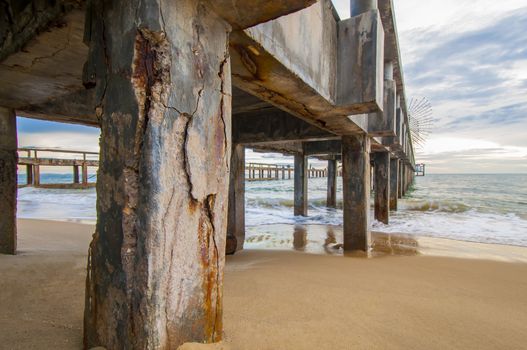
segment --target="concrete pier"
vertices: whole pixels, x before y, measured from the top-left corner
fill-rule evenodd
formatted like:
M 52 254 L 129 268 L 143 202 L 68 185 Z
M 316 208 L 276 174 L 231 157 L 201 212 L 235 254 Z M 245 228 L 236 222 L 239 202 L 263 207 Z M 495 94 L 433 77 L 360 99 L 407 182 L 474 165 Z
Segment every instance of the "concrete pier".
M 294 216 L 307 216 L 308 208 L 308 174 L 307 176 L 308 162 L 307 157 L 303 154 L 295 154 L 294 157 Z
M 351 19 L 340 20 L 330 0 L 180 1 L 142 0 L 94 0 L 87 3 L 27 0 L 20 3 L 5 1 L 6 16 L 0 16 L 0 105 L 8 109 L 2 110 L 1 169 L 1 193 L 5 198 L 0 237 L 11 254 L 16 248 L 14 213 L 16 202 L 16 137 L 13 115 L 101 128 L 97 184 L 97 227 L 90 247 L 87 271 L 84 329 L 84 348 L 103 347 L 110 349 L 175 349 L 185 342 L 211 343 L 222 339 L 222 288 L 227 236 L 231 252 L 243 248 L 244 232 L 244 148 L 295 156 L 295 169 L 272 167 L 249 167 L 250 178 L 294 178 L 294 215 L 308 215 L 308 177 L 328 177 L 328 207 L 336 206 L 336 160 L 342 160 L 344 208 L 344 253 L 369 252 L 370 152 L 398 159 L 399 167 L 397 190 L 403 195 L 413 180 L 414 157 L 393 4 L 390 0 L 351 0 Z M 22 157 L 28 170 L 28 181 L 40 187 L 40 167 L 50 165 L 73 167 L 74 179 L 82 187 L 88 185 L 90 160 L 57 160 L 40 158 Z M 327 175 L 322 169 L 308 169 L 308 157 L 329 162 Z
M 365 135 L 359 135 L 355 136 L 342 136 L 342 143 L 343 190 L 343 216 L 344 249 L 345 253 L 350 253 L 359 252 L 368 253 L 370 249 L 371 237 L 369 218 L 370 188 L 370 139 Z
M 333 159 L 328 160 L 327 175 L 327 207 L 332 208 L 336 208 L 337 200 L 336 195 L 337 197 L 337 160 Z
M 398 179 L 399 175 L 399 160 L 396 158 L 390 158 L 390 191 L 389 200 L 390 206 L 389 204 L 390 211 L 398 211 L 398 203 L 399 183 Z
M 374 163 L 375 198 L 374 205 L 374 215 L 376 220 L 385 224 L 389 223 L 390 193 L 390 154 L 387 152 L 374 153 L 373 159 Z
M 0 254 L 15 254 L 17 249 L 17 235 L 16 218 L 17 196 L 17 141 L 16 118 L 14 110 L 0 107 L 0 204 Z

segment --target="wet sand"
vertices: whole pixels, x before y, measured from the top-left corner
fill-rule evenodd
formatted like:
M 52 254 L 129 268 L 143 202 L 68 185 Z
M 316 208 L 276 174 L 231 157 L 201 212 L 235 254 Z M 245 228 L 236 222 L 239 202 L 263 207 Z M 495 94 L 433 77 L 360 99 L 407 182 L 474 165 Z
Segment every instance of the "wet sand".
M 397 238 L 377 235 L 378 252 L 373 259 L 346 258 L 339 256 L 338 229 L 332 228 L 334 243 L 327 227 L 294 228 L 263 227 L 261 232 L 249 230 L 249 237 L 286 230 L 286 245 L 278 250 L 247 250 L 227 258 L 224 293 L 225 348 L 238 349 L 513 349 L 527 348 L 527 263 L 519 262 L 527 256 L 527 248 L 475 244 L 454 241 L 405 237 Z M 31 220 L 19 220 L 19 243 L 21 254 L 17 256 L 0 256 L 0 349 L 80 349 L 82 339 L 82 323 L 86 253 L 93 227 L 89 225 Z M 322 237 L 327 246 L 318 249 L 334 253 L 330 255 L 308 254 Z M 306 243 L 302 248 L 304 234 Z

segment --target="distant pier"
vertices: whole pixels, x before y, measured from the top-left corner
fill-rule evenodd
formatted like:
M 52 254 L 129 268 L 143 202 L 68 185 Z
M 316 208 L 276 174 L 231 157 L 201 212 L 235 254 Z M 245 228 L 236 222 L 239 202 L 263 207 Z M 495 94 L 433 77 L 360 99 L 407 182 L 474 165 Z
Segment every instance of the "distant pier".
M 55 149 L 49 148 L 18 148 L 18 165 L 26 166 L 26 184 L 19 184 L 19 188 L 29 186 L 45 188 L 86 188 L 95 186 L 95 182 L 89 182 L 88 167 L 99 167 L 99 160 L 89 159 L 89 157 L 97 156 L 98 158 L 99 153 L 95 152 Z M 43 184 L 41 181 L 41 166 L 71 167 L 73 174 L 73 182 L 69 184 L 65 183 L 49 183 Z M 65 154 L 71 156 L 70 158 L 58 157 L 59 154 Z M 46 153 L 47 157 L 41 157 L 42 153 Z M 50 153 L 56 155 L 50 157 Z

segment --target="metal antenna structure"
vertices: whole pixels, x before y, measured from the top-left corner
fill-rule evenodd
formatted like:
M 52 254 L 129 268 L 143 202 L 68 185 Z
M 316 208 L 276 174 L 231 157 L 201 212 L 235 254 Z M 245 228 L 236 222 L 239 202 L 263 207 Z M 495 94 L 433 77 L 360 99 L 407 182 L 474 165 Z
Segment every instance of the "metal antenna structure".
M 409 122 L 412 139 L 416 148 L 422 149 L 424 146 L 428 137 L 432 131 L 434 122 L 432 108 L 430 103 L 426 97 L 421 97 L 417 98 L 412 98 L 408 107 L 409 113 L 408 111 Z

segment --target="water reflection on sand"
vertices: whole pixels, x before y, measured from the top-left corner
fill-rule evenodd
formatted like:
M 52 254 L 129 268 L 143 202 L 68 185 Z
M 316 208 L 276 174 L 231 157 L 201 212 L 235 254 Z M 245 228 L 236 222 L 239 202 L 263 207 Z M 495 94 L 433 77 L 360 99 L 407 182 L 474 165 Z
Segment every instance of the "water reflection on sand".
M 372 249 L 370 253 L 371 257 L 394 256 L 413 256 L 418 255 L 476 259 L 527 263 L 527 248 L 514 246 L 468 242 L 441 238 L 422 237 L 413 235 L 372 232 Z M 303 225 L 273 224 L 271 225 L 251 226 L 246 228 L 246 249 L 259 249 L 292 250 L 311 254 L 334 255 L 344 255 L 342 247 L 343 239 L 343 231 L 341 226 L 327 225 Z
M 294 250 L 312 254 L 343 255 L 342 243 L 343 241 L 343 234 L 342 227 L 329 225 L 267 225 L 248 227 L 246 231 L 246 247 L 250 249 L 263 249 Z M 414 255 L 418 254 L 418 242 L 413 236 L 379 233 L 372 233 L 372 250 L 371 254 L 374 256 L 393 255 Z

